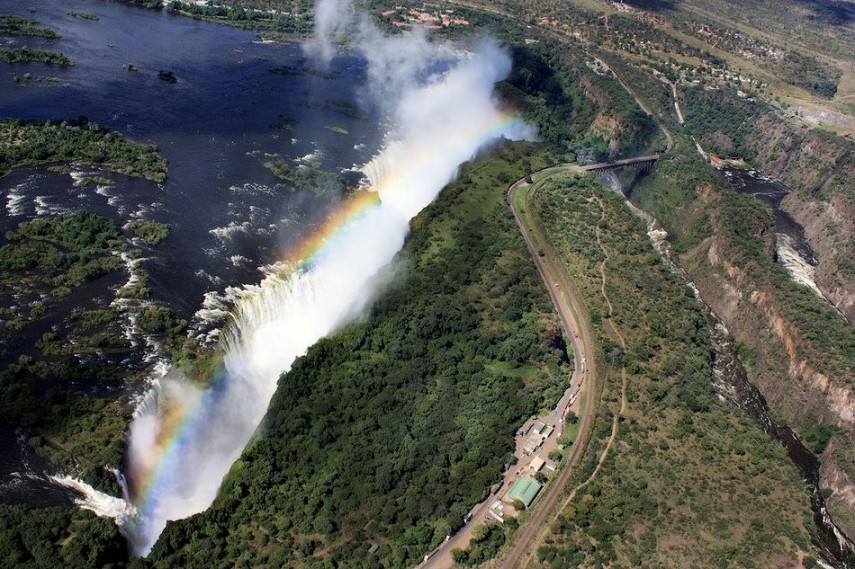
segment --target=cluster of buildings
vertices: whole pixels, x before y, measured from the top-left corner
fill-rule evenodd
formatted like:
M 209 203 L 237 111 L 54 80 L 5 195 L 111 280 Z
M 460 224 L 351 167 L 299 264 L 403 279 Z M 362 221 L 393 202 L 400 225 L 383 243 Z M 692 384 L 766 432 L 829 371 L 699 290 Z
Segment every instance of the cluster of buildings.
M 381 13 L 382 17 L 389 20 L 391 24 L 400 27 L 409 27 L 415 25 L 419 25 L 428 29 L 437 29 L 446 28 L 455 25 L 468 26 L 469 22 L 467 20 L 455 17 L 453 9 L 440 10 L 436 9 L 429 11 L 425 6 L 422 10 L 416 9 L 409 9 L 403 6 L 396 6 Z
M 524 435 L 530 435 L 523 448 L 524 453 L 527 455 L 531 455 L 535 453 L 554 431 L 554 427 L 547 425 L 543 422 L 538 422 L 529 426 L 524 433 Z
M 518 476 L 503 497 L 492 504 L 489 515 L 503 523 L 505 514 L 505 505 L 509 505 L 515 508 L 529 508 L 544 486 L 536 477 L 545 469 L 554 472 L 557 468 L 556 464 L 539 455 L 546 451 L 542 448 L 555 431 L 555 427 L 542 421 L 531 421 L 528 426 L 517 433 L 517 437 L 528 437 L 522 447 L 523 454 L 532 457 L 527 466 L 517 471 Z

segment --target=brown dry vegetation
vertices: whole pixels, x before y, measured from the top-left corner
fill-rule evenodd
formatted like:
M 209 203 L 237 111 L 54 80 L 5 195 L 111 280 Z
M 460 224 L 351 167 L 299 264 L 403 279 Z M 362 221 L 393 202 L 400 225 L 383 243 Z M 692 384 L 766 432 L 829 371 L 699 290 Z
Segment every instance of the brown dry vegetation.
M 545 567 L 590 566 L 598 561 L 611 567 L 741 566 L 746 567 L 795 566 L 800 551 L 810 549 L 802 517 L 809 515 L 809 502 L 798 475 L 781 448 L 716 397 L 710 385 L 709 340 L 701 312 L 689 289 L 667 270 L 647 240 L 644 227 L 614 195 L 581 178 L 546 183 L 535 198 L 545 234 L 572 273 L 589 306 L 602 350 L 600 357 L 611 373 L 595 428 L 594 441 L 587 453 L 587 465 L 576 476 L 579 481 L 588 477 L 608 438 L 613 416 L 620 409 L 619 368 L 624 365 L 629 373 L 626 416 L 620 420 L 617 439 L 596 479 L 581 490 L 552 526 L 552 535 L 538 548 L 537 559 Z M 609 312 L 601 290 L 603 286 L 613 307 L 613 322 L 628 346 L 625 351 L 604 318 Z M 604 282 L 597 267 L 608 252 Z

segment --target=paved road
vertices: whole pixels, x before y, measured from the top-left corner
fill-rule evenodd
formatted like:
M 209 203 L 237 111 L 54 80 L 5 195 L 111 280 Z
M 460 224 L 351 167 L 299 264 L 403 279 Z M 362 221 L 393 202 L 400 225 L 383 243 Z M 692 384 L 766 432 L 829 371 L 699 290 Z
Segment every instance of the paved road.
M 546 285 L 557 311 L 566 336 L 570 341 L 574 356 L 574 372 L 568 387 L 556 407 L 562 412 L 558 415 L 550 413 L 549 418 L 538 418 L 556 427 L 548 442 L 537 454 L 546 455 L 551 448 L 555 448 L 563 426 L 563 410 L 568 408 L 571 398 L 583 389 L 589 394 L 593 379 L 588 368 L 593 349 L 590 343 L 591 335 L 586 322 L 579 326 L 577 315 L 584 313 L 572 293 L 569 280 L 564 270 L 556 270 L 560 265 L 555 263 L 554 256 L 542 236 L 531 236 L 514 205 L 514 198 L 518 190 L 529 185 L 524 178 L 512 184 L 507 193 L 510 206 L 532 257 Z M 454 566 L 451 551 L 456 548 L 465 549 L 470 544 L 472 527 L 489 519 L 491 505 L 502 497 L 516 478 L 520 469 L 525 467 L 526 455 L 521 451 L 527 437 L 518 435 L 516 449 L 517 463 L 504 473 L 502 486 L 471 510 L 472 517 L 469 523 L 431 553 L 429 559 L 419 564 L 418 569 L 448 569 Z M 581 420 L 579 435 L 556 480 L 535 503 L 536 516 L 526 523 L 526 528 L 543 524 L 536 518 L 545 516 L 572 471 L 572 466 L 578 459 L 596 407 L 594 399 L 588 394 L 586 408 Z M 563 165 L 544 169 L 533 174 L 535 188 L 557 173 L 582 170 L 578 165 Z M 521 542 L 525 533 L 524 529 L 516 541 Z
M 587 402 L 580 424 L 579 434 L 569 456 L 565 458 L 563 467 L 559 475 L 535 504 L 534 514 L 517 533 L 514 544 L 504 557 L 501 568 L 508 569 L 516 566 L 532 538 L 544 527 L 544 523 L 581 456 L 588 438 L 596 410 L 597 370 L 593 356 L 593 336 L 587 314 L 578 299 L 569 276 L 532 218 L 529 198 L 545 180 L 563 170 L 559 169 L 537 179 L 526 196 L 524 213 L 519 212 L 514 205 L 514 197 L 518 190 L 526 186 L 525 180 L 518 181 L 509 189 L 508 196 L 515 218 L 536 264 L 555 303 L 567 335 L 572 341 L 578 367 L 584 358 L 587 374 L 584 385 L 587 396 Z M 564 171 L 573 171 L 579 168 L 563 167 Z M 523 222 L 522 215 L 526 215 L 529 225 Z M 573 331 L 578 331 L 578 340 Z

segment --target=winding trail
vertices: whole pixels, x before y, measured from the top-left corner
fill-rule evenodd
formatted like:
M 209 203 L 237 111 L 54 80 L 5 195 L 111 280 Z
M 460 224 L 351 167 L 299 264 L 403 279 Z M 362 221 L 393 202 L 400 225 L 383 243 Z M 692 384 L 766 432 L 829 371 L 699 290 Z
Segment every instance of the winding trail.
M 515 219 L 534 261 L 557 308 L 566 334 L 573 341 L 575 362 L 587 362 L 587 376 L 582 384 L 586 394 L 587 403 L 580 421 L 579 433 L 570 453 L 564 460 L 559 476 L 550 484 L 534 506 L 534 513 L 517 533 L 514 545 L 507 553 L 501 567 L 506 568 L 514 567 L 525 552 L 527 543 L 539 543 L 538 534 L 548 527 L 545 522 L 581 457 L 589 439 L 598 404 L 598 387 L 601 370 L 594 357 L 593 335 L 588 314 L 567 272 L 531 215 L 530 198 L 545 181 L 558 173 L 581 171 L 578 166 L 565 165 L 546 169 L 536 173 L 530 179 L 537 178 L 531 185 L 524 178 L 513 184 L 508 191 L 508 200 Z M 517 207 L 517 192 L 527 188 L 528 192 L 524 195 L 522 211 Z M 574 329 L 578 331 L 578 341 L 573 333 Z
M 637 104 L 645 114 L 652 119 L 663 133 L 667 140 L 667 144 L 665 152 L 671 151 L 674 146 L 674 140 L 673 135 L 655 116 L 651 111 L 631 88 L 625 83 L 621 77 L 602 60 L 591 54 L 586 50 L 586 52 L 593 57 L 597 62 L 614 75 L 616 79 L 626 92 L 632 96 Z M 676 90 L 675 93 L 675 102 L 676 100 Z
M 589 441 L 591 426 L 589 422 L 585 431 L 580 429 L 579 437 L 574 446 L 574 452 L 569 458 L 560 476 L 550 488 L 549 493 L 537 506 L 537 511 L 518 534 L 512 548 L 507 552 L 501 565 L 501 569 L 525 568 L 531 566 L 540 544 L 548 534 L 550 522 L 555 521 L 573 500 L 579 491 L 595 479 L 608 456 L 618 434 L 620 417 L 626 415 L 627 405 L 626 391 L 627 385 L 627 374 L 625 366 L 621 371 L 621 404 L 619 414 L 613 416 L 611 434 L 594 470 L 588 478 L 574 488 L 558 509 L 554 507 L 569 476 L 573 470 L 572 466 L 581 458 L 582 452 Z M 598 246 L 605 256 L 599 267 L 601 278 L 601 293 L 608 308 L 607 321 L 625 352 L 626 342 L 613 320 L 613 307 L 606 290 L 607 280 L 605 268 L 610 259 L 608 250 L 601 241 L 599 226 L 595 228 Z M 552 262 L 556 261 L 554 254 L 532 218 L 528 201 L 545 180 L 541 179 L 529 191 L 525 197 L 525 214 L 536 237 L 544 249 L 544 257 L 550 258 Z M 592 393 L 591 385 L 597 385 L 592 381 L 588 388 L 589 398 L 584 419 L 590 421 L 598 402 L 599 393 Z M 604 376 L 601 366 L 592 361 L 591 369 L 592 377 Z M 585 334 L 584 339 L 586 344 L 591 345 L 593 336 L 586 318 Z M 601 220 L 605 219 L 605 207 L 601 200 L 595 197 L 601 208 Z M 519 219 L 514 200 L 510 200 L 514 214 Z M 562 268 L 561 273 L 569 284 L 569 277 Z M 523 235 L 527 237 L 526 227 L 520 225 Z M 571 294 L 575 297 L 576 291 L 570 287 Z
M 618 435 L 619 417 L 625 415 L 627 410 L 627 404 L 626 391 L 628 378 L 626 369 L 624 366 L 621 370 L 621 404 L 619 414 L 613 417 L 613 421 L 611 434 L 594 470 L 588 478 L 573 489 L 556 513 L 556 518 L 573 500 L 579 491 L 593 481 L 607 458 L 611 448 Z M 607 319 L 610 327 L 618 339 L 622 349 L 626 351 L 626 342 L 613 320 L 613 308 L 606 291 L 607 278 L 605 271 L 605 265 L 610 259 L 608 252 L 601 240 L 599 226 L 596 230 L 597 242 L 605 257 L 599 267 L 602 281 L 601 288 L 601 293 L 608 307 L 609 313 Z M 602 209 L 601 220 L 605 218 L 605 209 L 600 199 L 596 198 Z

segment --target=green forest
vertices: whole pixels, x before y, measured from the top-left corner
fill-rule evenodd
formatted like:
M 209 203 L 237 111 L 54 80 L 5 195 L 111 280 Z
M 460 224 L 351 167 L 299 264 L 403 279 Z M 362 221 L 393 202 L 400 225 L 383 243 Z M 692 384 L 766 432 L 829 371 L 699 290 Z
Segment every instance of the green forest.
M 0 504 L 0 567 L 12 569 L 42 569 L 52 567 L 96 567 L 106 569 L 120 566 L 127 558 L 127 549 L 123 538 L 113 522 L 83 511 L 66 508 L 29 509 L 24 507 Z
M 529 414 L 558 400 L 572 370 L 559 324 L 506 205 L 502 178 L 520 176 L 522 163 L 538 159 L 527 144 L 507 144 L 494 156 L 466 166 L 460 179 L 413 221 L 413 234 L 394 264 L 403 277 L 384 292 L 368 318 L 315 345 L 283 376 L 263 426 L 263 436 L 253 443 L 228 475 L 220 496 L 210 511 L 168 526 L 148 559 L 155 567 L 196 566 L 216 558 L 219 566 L 299 563 L 321 567 L 330 565 L 402 567 L 410 565 L 463 523 L 463 516 L 498 479 L 504 463 L 512 458 L 513 433 Z

